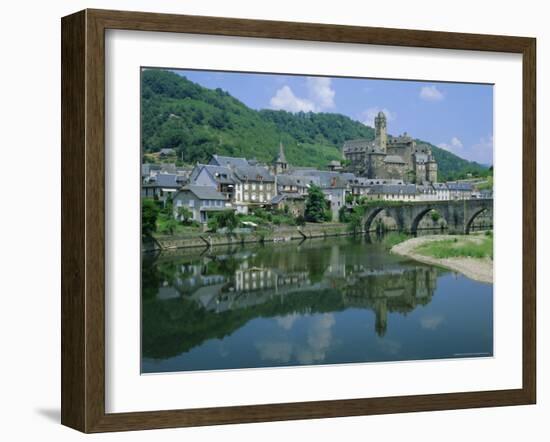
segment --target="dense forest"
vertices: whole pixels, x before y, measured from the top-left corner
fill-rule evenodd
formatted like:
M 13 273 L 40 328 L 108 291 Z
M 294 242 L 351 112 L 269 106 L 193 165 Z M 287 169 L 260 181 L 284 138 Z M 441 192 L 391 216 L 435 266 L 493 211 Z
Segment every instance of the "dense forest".
M 341 114 L 325 113 L 292 113 L 284 111 L 264 110 L 257 111 L 250 108 L 221 89 L 207 89 L 171 71 L 148 69 L 142 72 L 141 110 L 142 124 L 142 148 L 144 153 L 158 152 L 161 148 L 172 148 L 176 150 L 178 159 L 186 163 L 207 162 L 212 154 L 247 157 L 270 163 L 276 155 L 280 141 L 284 143 L 287 160 L 293 165 L 323 167 L 331 160 L 341 160 L 340 150 L 344 140 L 358 138 L 374 139 L 374 129 Z M 464 160 L 449 152 L 432 145 L 433 153 L 439 165 L 440 179 L 451 179 L 463 177 L 468 173 L 483 175 L 487 173 L 487 168 L 476 163 Z

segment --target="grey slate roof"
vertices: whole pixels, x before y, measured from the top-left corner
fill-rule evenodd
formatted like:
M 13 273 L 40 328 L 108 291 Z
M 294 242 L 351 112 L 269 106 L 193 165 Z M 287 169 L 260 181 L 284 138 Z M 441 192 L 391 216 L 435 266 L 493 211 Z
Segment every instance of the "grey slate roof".
M 226 197 L 215 189 L 214 187 L 208 186 L 187 185 L 180 190 L 183 191 L 188 191 L 194 194 L 198 198 L 202 200 L 226 200 Z
M 142 176 L 148 176 L 150 175 L 152 171 L 159 171 L 160 169 L 160 165 L 147 163 L 143 163 L 141 167 L 142 172 Z
M 311 176 L 292 175 L 283 175 L 277 175 L 277 185 L 288 186 L 306 187 L 311 184 L 315 184 L 318 180 Z
M 440 191 L 448 190 L 447 185 L 444 183 L 432 183 L 432 187 L 433 186 L 435 190 L 442 190 Z
M 233 172 L 230 168 L 226 167 L 211 165 L 203 165 L 202 168 L 207 171 L 210 176 L 217 182 L 221 184 L 234 184 L 236 181 L 236 179 Z
M 243 167 L 238 167 L 233 171 L 238 179 L 245 182 L 248 181 L 253 181 L 274 182 L 275 178 L 266 168 L 259 166 L 247 166 Z
M 450 191 L 472 191 L 474 186 L 470 183 L 466 182 L 449 182 L 448 181 L 447 186 Z
M 238 167 L 246 167 L 250 165 L 246 158 L 238 157 L 232 157 L 216 155 L 213 155 L 210 164 L 213 165 L 223 166 Z
M 160 173 L 150 178 L 147 183 L 153 186 L 165 188 L 178 188 L 182 186 L 187 179 L 183 176 L 175 174 L 170 174 Z
M 328 171 L 310 170 L 307 171 L 302 171 L 303 175 L 308 176 L 313 176 L 319 178 L 319 186 L 322 188 L 340 188 L 347 187 L 347 182 L 351 176 L 355 176 L 352 174 L 341 174 L 337 172 Z

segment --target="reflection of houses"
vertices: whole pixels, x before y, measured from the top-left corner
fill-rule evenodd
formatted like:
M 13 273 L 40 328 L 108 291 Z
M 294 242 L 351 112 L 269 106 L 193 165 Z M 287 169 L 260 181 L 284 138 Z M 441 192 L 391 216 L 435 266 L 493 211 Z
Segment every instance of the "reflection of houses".
M 430 267 L 419 266 L 406 269 L 398 277 L 394 274 L 380 275 L 378 277 L 370 276 L 366 278 L 360 278 L 357 283 L 343 289 L 347 305 L 358 307 L 364 307 L 372 309 L 376 314 L 375 327 L 377 334 L 384 335 L 387 329 L 388 313 L 392 312 L 405 313 L 412 311 L 419 305 L 424 305 L 428 303 L 435 292 L 437 276 L 437 269 Z M 363 289 L 366 284 L 368 290 Z M 361 279 L 365 283 L 360 283 Z
M 191 219 L 201 223 L 205 223 L 209 220 L 209 215 L 215 212 L 231 209 L 231 206 L 225 195 L 222 194 L 213 188 L 208 186 L 202 186 L 190 185 L 183 188 L 176 193 L 173 199 L 174 217 L 180 218 L 180 208 L 184 208 L 190 211 L 192 215 Z

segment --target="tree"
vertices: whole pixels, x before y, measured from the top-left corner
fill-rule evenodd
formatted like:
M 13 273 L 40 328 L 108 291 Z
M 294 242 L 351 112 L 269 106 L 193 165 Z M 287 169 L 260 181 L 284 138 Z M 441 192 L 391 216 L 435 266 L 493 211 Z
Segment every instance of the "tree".
M 143 199 L 142 204 L 142 236 L 151 236 L 156 230 L 156 224 L 160 209 L 155 201 L 150 199 Z
M 305 217 L 301 214 L 296 217 L 296 222 L 297 226 L 305 226 L 306 222 Z
M 239 225 L 239 220 L 235 214 L 234 210 L 225 210 L 217 213 L 208 220 L 208 226 L 210 229 L 215 231 L 221 228 L 226 228 L 231 233 Z
M 355 212 L 350 215 L 349 220 L 348 229 L 351 233 L 355 234 L 361 231 L 362 217 L 359 213 Z
M 312 185 L 308 190 L 308 194 L 306 199 L 305 212 L 305 219 L 310 222 L 323 222 L 326 218 L 326 211 L 328 207 L 328 203 L 322 191 L 318 186 Z
M 192 212 L 186 207 L 185 206 L 181 206 L 177 208 L 177 213 L 178 219 L 179 219 L 185 224 L 187 224 L 192 216 Z

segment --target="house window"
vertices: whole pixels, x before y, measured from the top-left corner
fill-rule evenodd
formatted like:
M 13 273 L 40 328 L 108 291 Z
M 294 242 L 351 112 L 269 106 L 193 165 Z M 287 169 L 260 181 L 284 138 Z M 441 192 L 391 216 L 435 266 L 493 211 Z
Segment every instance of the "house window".
M 194 207 L 194 203 L 196 202 L 192 199 L 190 200 L 189 201 L 189 207 Z
M 263 184 L 259 184 L 259 190 L 262 191 L 263 191 Z
M 244 189 L 247 190 L 249 189 L 249 185 L 248 184 L 244 184 Z
M 244 198 L 242 198 L 246 201 L 249 200 L 249 194 L 245 192 L 244 194 Z
M 252 184 L 252 189 L 253 191 L 256 190 L 256 184 Z

